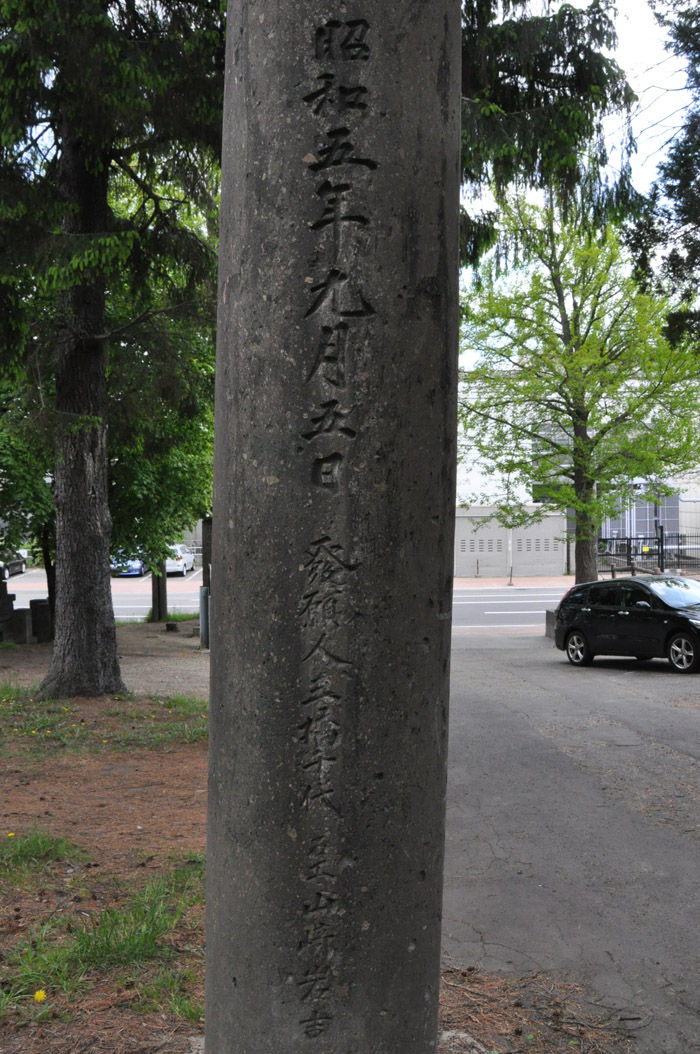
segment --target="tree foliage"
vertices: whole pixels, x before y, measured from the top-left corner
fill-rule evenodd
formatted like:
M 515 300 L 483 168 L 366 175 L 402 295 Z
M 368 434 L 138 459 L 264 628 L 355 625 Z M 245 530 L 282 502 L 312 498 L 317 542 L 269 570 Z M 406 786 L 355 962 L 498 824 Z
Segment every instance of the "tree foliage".
M 511 233 L 517 235 L 524 252 L 518 266 L 503 276 L 491 265 L 483 267 L 480 291 L 464 307 L 463 352 L 470 364 L 463 372 L 460 416 L 469 442 L 480 459 L 509 482 L 510 490 L 499 503 L 501 515 L 522 523 L 527 517 L 524 489 L 551 507 L 574 511 L 576 523 L 576 569 L 579 580 L 595 577 L 595 540 L 600 521 L 628 501 L 667 492 L 668 477 L 694 464 L 698 438 L 697 413 L 698 385 L 696 366 L 682 344 L 673 345 L 663 335 L 669 303 L 639 291 L 612 226 L 595 239 L 572 215 L 566 223 L 555 208 L 539 209 L 517 201 L 506 207 L 504 218 Z
M 47 432 L 37 400 L 37 387 L 30 384 L 23 368 L 5 372 L 0 385 L 0 539 L 3 548 L 16 549 L 30 541 L 41 551 L 48 553 L 51 564 L 55 547 L 55 525 L 51 486 L 51 476 L 53 469 L 52 436 Z
M 618 180 L 609 186 L 602 174 L 608 158 L 602 126 L 605 116 L 613 112 L 628 113 L 635 98 L 621 69 L 608 53 L 615 46 L 614 5 L 610 0 L 595 0 L 585 8 L 566 4 L 540 7 L 536 13 L 528 0 L 463 0 L 462 131 L 462 174 L 464 186 L 473 196 L 486 186 L 499 195 L 513 184 L 557 189 L 564 198 L 587 191 L 589 215 L 594 220 L 626 200 L 630 190 L 628 166 L 624 164 Z M 477 214 L 472 205 L 462 216 L 462 254 L 465 262 L 475 262 L 483 250 L 496 239 L 495 213 Z M 633 145 L 629 131 L 624 158 L 628 157 Z
M 697 4 L 688 4 L 686 0 L 667 0 L 656 6 L 660 19 L 668 30 L 671 50 L 687 62 L 688 87 L 691 94 L 691 104 L 686 113 L 681 130 L 669 148 L 666 159 L 659 167 L 659 184 L 665 200 L 656 234 L 656 242 L 662 241 L 666 244 L 665 269 L 671 281 L 682 289 L 688 303 L 696 302 L 698 281 L 700 274 L 700 10 Z M 696 310 L 691 316 L 697 337 L 700 333 L 700 313 Z
M 112 519 L 112 550 L 141 554 L 149 567 L 157 567 L 165 557 L 168 545 L 182 536 L 182 532 L 212 511 L 214 343 L 212 317 L 199 318 L 188 313 L 183 317 L 173 314 L 149 317 L 129 332 L 129 346 L 114 346 L 108 365 L 108 385 L 110 432 L 109 459 L 109 496 Z

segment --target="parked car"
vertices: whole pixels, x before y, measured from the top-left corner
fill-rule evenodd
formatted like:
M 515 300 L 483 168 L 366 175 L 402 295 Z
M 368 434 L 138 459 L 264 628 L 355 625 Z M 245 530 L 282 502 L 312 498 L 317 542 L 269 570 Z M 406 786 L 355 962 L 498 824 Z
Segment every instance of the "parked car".
M 563 598 L 556 611 L 555 642 L 557 648 L 565 651 L 570 663 L 575 666 L 589 665 L 596 655 L 632 656 L 641 661 L 657 657 L 666 657 L 675 671 L 689 673 L 700 669 L 700 582 L 688 577 L 661 575 L 644 575 L 575 585 Z
M 176 544 L 171 547 L 170 552 L 166 560 L 166 574 L 176 573 L 180 574 L 184 577 L 188 571 L 193 570 L 195 565 L 195 556 L 191 549 L 187 546 L 183 544 Z
M 26 569 L 26 560 L 21 554 L 9 551 L 0 552 L 0 577 L 6 580 L 12 575 L 23 573 Z
M 120 554 L 111 558 L 110 567 L 112 575 L 121 577 L 130 576 L 143 576 L 146 569 L 144 562 L 140 557 L 134 556 L 124 556 Z

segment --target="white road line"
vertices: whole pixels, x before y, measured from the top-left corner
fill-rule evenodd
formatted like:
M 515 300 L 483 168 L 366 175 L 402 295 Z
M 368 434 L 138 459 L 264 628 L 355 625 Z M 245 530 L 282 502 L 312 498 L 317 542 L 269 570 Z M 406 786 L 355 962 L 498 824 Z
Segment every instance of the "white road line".
M 528 623 L 486 624 L 476 624 L 453 626 L 452 633 L 466 633 L 472 630 L 514 629 L 524 628 L 535 629 L 542 629 L 541 621 Z
M 510 600 L 504 597 L 491 597 L 475 601 L 455 601 L 454 606 L 466 605 L 470 604 L 484 606 L 490 603 L 498 602 L 499 603 L 509 603 L 513 605 L 519 604 L 524 605 L 546 602 L 549 598 L 545 597 L 538 597 L 529 599 L 517 600 Z

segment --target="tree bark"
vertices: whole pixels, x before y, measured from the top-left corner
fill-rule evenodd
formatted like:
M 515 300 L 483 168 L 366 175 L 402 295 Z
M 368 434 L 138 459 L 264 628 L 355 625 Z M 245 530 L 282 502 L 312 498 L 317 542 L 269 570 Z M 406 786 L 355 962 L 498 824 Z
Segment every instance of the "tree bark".
M 52 619 L 55 619 L 55 595 L 56 591 L 55 578 L 55 530 L 53 524 L 49 525 L 44 524 L 41 529 L 40 539 L 41 543 L 42 560 L 46 576 L 48 597 Z
M 106 358 L 104 344 L 94 337 L 104 331 L 104 278 L 98 273 L 66 293 L 54 351 L 56 444 L 54 497 L 56 508 L 56 583 L 55 636 L 52 662 L 40 690 L 44 697 L 105 694 L 124 691 L 117 651 L 109 562 L 111 523 L 108 502 L 108 481 L 106 401 Z M 64 228 L 67 244 L 78 251 L 81 238 L 106 230 L 108 162 L 88 157 L 67 123 L 63 133 L 59 182 L 67 202 Z
M 585 517 L 577 514 L 576 519 L 575 564 L 575 579 L 577 583 L 597 580 L 597 534 L 596 525 Z
M 595 484 L 590 478 L 588 473 L 579 468 L 574 471 L 575 491 L 579 504 L 575 511 L 575 579 L 577 583 L 597 580 L 597 551 L 598 525 L 589 510 L 593 499 Z
M 152 592 L 152 606 L 151 617 L 153 622 L 161 622 L 166 620 L 168 613 L 167 590 L 167 578 L 165 562 L 161 562 L 158 568 L 153 571 L 151 580 Z
M 373 0 L 329 14 L 315 1 L 252 3 L 234 0 L 229 4 L 213 526 L 212 667 L 209 793 L 206 1054 L 350 1054 L 425 1054 L 436 1051 L 444 823 L 455 472 L 460 8 L 456 1 Z

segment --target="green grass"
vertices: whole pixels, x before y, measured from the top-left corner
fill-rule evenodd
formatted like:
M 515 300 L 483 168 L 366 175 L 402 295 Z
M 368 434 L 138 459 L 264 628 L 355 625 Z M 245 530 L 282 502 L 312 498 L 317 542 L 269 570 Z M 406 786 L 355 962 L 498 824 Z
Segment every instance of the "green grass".
M 177 695 L 171 699 L 159 697 L 116 697 L 108 708 L 100 711 L 101 717 L 91 720 L 88 712 L 83 718 L 75 702 L 58 700 L 36 700 L 31 689 L 5 685 L 0 687 L 0 754 L 28 754 L 41 758 L 59 751 L 84 751 L 164 748 L 181 743 L 194 743 L 206 740 L 208 734 L 207 703 L 203 700 Z
M 199 613 L 179 612 L 173 612 L 167 614 L 164 618 L 160 620 L 162 623 L 169 622 L 178 622 L 195 621 L 199 619 Z M 154 622 L 152 609 L 150 609 L 145 617 L 143 621 L 150 623 Z
M 31 878 L 44 873 L 48 865 L 63 862 L 73 862 L 79 860 L 83 855 L 81 850 L 67 839 L 53 836 L 35 827 L 28 835 L 18 835 L 14 832 L 7 832 L 0 844 L 0 882 L 10 884 L 14 887 L 24 885 Z
M 196 854 L 164 876 L 156 877 L 130 895 L 122 905 L 110 907 L 87 918 L 78 914 L 71 919 L 54 914 L 48 920 L 34 925 L 4 956 L 0 970 L 0 1016 L 14 1014 L 35 1016 L 49 1010 L 51 999 L 60 996 L 71 998 L 81 989 L 93 984 L 101 972 L 140 967 L 153 960 L 166 962 L 174 956 L 171 938 L 189 908 L 203 902 L 203 857 Z M 186 983 L 192 979 L 178 966 L 174 971 L 162 970 L 155 976 L 161 978 L 143 991 L 144 1008 L 150 1008 L 158 993 L 169 988 L 168 1003 L 172 1012 L 195 1021 L 202 1014 L 198 1004 L 189 1002 Z M 46 993 L 47 1005 L 37 1003 L 35 993 Z
M 87 745 L 87 729 L 77 716 L 77 708 L 71 703 L 59 700 L 35 700 L 32 688 L 2 685 L 0 689 L 0 753 L 15 753 L 19 750 L 44 756 L 48 750 L 62 748 L 79 749 Z
M 126 978 L 123 983 L 125 987 L 134 987 L 138 993 L 131 1006 L 143 1013 L 168 1011 L 175 1018 L 196 1023 L 203 1019 L 204 1009 L 201 1003 L 192 999 L 189 993 L 190 987 L 198 982 L 197 972 L 192 968 L 169 968 L 165 967 L 160 970 L 146 983 L 142 983 L 138 975 Z
M 152 749 L 178 743 L 192 743 L 206 740 L 208 736 L 208 717 L 206 701 L 190 697 L 176 696 L 171 699 L 151 697 L 147 708 L 126 705 L 110 709 L 106 715 L 117 719 L 119 726 L 110 736 L 108 740 L 110 746 L 115 749 L 122 749 L 138 747 Z

